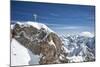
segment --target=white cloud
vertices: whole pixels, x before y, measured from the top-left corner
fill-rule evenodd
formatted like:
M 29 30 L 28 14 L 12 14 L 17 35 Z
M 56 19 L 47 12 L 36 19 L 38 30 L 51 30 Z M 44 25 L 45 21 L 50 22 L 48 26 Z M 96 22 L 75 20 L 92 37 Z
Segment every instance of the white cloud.
M 54 13 L 50 13 L 50 15 L 55 16 L 59 16 L 59 15 Z
M 82 29 L 86 27 L 80 26 L 64 26 L 58 27 L 60 26 L 54 28 L 57 29 L 67 29 L 65 30 L 69 29 L 73 30 L 72 29 L 74 30 L 75 29 Z

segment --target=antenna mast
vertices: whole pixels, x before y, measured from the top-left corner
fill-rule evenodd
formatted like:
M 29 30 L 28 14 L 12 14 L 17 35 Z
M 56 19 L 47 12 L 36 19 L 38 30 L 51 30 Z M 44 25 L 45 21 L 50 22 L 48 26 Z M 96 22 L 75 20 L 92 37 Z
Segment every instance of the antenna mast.
M 37 14 L 33 14 L 35 22 L 37 21 Z

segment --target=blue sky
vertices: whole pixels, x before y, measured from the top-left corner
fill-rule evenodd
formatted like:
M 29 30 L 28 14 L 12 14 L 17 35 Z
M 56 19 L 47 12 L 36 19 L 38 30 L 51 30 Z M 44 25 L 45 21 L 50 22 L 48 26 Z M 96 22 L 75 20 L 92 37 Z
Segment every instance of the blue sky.
M 55 31 L 59 33 L 73 33 L 87 31 L 94 33 L 95 17 L 95 8 L 94 6 L 84 5 L 79 5 L 63 4 L 55 4 L 45 3 L 33 2 L 29 2 L 15 1 L 11 1 L 11 20 L 14 21 L 35 21 L 33 15 L 33 14 L 37 14 L 37 21 L 45 24 L 49 27 Z

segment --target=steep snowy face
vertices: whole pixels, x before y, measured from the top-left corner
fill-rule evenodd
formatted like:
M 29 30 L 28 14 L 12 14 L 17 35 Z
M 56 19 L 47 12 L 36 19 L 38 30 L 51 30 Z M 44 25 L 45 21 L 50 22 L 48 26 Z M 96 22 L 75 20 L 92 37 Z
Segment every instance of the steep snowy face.
M 16 65 L 14 66 L 21 65 L 28 65 L 28 61 L 30 61 L 30 57 L 28 53 L 28 50 L 24 47 L 21 45 L 20 46 L 20 42 L 19 44 L 15 39 L 12 39 L 11 46 L 11 66 L 12 66 Z M 19 49 L 20 49 L 20 50 L 19 51 Z
M 18 40 L 12 39 L 11 46 L 11 66 L 17 66 L 24 65 L 35 64 L 39 64 L 39 61 L 41 56 L 33 54 L 30 50 L 26 48 L 17 41 Z
M 60 39 L 58 35 L 45 25 L 40 23 L 33 22 L 29 22 L 25 23 L 26 22 L 22 23 L 18 22 L 15 24 L 14 25 L 11 31 L 12 37 L 13 38 L 17 40 L 18 42 L 26 48 L 30 50 L 33 54 L 38 55 L 40 56 L 41 55 L 39 62 L 37 63 L 42 64 L 47 64 L 60 63 L 64 61 L 65 62 L 67 62 L 67 59 L 66 61 L 59 58 L 59 56 L 63 54 L 61 51 L 63 51 L 62 48 L 63 45 L 61 40 Z

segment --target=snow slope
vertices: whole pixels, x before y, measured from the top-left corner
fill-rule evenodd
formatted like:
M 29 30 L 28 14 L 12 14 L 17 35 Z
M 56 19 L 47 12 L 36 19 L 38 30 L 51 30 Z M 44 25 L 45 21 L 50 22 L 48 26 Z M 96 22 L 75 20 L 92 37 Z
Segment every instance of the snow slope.
M 24 65 L 34 64 L 38 64 L 40 57 L 41 56 L 35 55 L 30 51 L 19 43 L 14 39 L 12 39 L 11 46 L 11 66 L 15 66 Z

